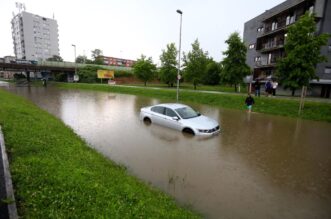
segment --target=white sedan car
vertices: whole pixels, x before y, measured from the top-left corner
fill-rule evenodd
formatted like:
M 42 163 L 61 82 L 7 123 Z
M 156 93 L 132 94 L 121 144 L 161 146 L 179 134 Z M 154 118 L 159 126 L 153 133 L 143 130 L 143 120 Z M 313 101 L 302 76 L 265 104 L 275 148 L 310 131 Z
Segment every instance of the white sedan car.
M 171 103 L 167 104 L 162 104 L 146 107 L 141 108 L 140 113 L 140 119 L 147 123 L 153 123 L 171 128 L 196 135 L 202 135 L 206 136 L 218 134 L 220 132 L 220 128 L 219 123 L 212 119 L 202 115 L 194 110 L 190 107 L 186 105 L 175 103 Z

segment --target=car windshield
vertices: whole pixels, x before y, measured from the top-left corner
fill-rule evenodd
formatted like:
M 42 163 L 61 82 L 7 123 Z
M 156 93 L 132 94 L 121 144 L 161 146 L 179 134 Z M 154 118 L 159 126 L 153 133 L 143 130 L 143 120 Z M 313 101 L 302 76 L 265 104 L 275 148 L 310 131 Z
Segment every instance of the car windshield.
M 200 113 L 196 112 L 196 111 L 189 107 L 182 107 L 184 108 L 179 108 L 174 110 L 179 114 L 182 119 L 187 119 L 196 117 L 200 116 Z

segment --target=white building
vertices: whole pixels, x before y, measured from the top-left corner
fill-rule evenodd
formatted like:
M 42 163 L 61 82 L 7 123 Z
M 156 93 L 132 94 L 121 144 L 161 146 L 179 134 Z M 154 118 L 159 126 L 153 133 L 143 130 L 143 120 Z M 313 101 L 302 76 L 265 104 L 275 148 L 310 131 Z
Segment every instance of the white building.
M 36 60 L 45 60 L 50 57 L 54 55 L 59 55 L 59 46 L 58 25 L 56 20 L 39 16 L 23 11 L 17 15 L 11 20 L 12 26 L 12 33 L 14 45 L 14 51 L 17 59 Z

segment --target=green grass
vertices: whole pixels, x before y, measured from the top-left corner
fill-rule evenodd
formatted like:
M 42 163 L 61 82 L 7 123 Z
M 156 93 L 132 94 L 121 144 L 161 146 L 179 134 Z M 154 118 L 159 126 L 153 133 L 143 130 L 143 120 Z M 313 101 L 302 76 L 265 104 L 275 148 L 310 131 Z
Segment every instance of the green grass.
M 125 168 L 117 165 L 92 149 L 78 136 L 58 119 L 37 107 L 29 101 L 0 89 L 0 124 L 3 130 L 10 159 L 10 165 L 19 214 L 22 218 L 199 218 L 199 215 L 183 208 L 178 207 L 177 203 L 170 197 L 127 174 Z
M 196 90 L 205 91 L 210 91 L 227 92 L 234 93 L 235 89 L 235 88 L 230 86 L 212 85 L 198 85 L 196 89 Z M 174 84 L 174 87 L 170 87 L 166 84 L 158 83 L 147 83 L 147 86 L 145 87 L 154 88 L 166 88 L 172 90 L 176 89 L 176 84 Z M 183 83 L 180 85 L 180 89 L 189 90 L 194 90 L 194 86 L 191 84 L 187 83 Z M 133 85 L 132 86 L 144 87 L 144 84 L 140 82 L 139 83 L 129 84 L 124 84 L 127 86 Z M 245 86 L 241 86 L 240 94 L 241 93 L 245 94 L 247 93 L 247 89 Z
M 262 97 L 258 98 L 255 98 L 255 104 L 252 111 L 268 114 L 278 115 L 297 118 L 300 117 L 305 119 L 331 122 L 331 103 L 323 103 L 308 101 L 305 102 L 305 107 L 303 112 L 299 117 L 298 115 L 299 102 L 298 99 L 274 98 L 266 97 Z M 246 95 L 242 94 L 237 94 L 203 93 L 190 90 L 180 89 L 180 99 L 181 102 L 204 104 L 219 107 L 231 109 L 246 110 L 244 103 Z M 61 83 L 56 85 L 63 88 L 83 89 L 101 91 L 138 95 L 156 98 L 166 101 L 174 102 L 176 99 L 176 89 L 157 89 L 142 87 L 135 87 L 113 86 L 93 84 L 80 84 L 82 83 L 75 84 Z

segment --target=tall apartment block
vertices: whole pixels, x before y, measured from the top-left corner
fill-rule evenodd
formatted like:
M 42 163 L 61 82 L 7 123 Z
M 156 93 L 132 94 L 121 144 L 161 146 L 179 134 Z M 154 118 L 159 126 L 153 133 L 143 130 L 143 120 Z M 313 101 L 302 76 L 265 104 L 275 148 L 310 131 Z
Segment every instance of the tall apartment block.
M 13 18 L 11 22 L 12 26 L 12 34 L 14 45 L 14 51 L 17 59 L 36 60 L 45 60 L 50 57 L 54 55 L 59 55 L 59 46 L 58 25 L 56 20 L 48 18 L 22 11 Z
M 253 71 L 253 78 L 267 78 L 275 75 L 277 60 L 285 55 L 284 46 L 286 40 L 287 30 L 289 26 L 293 24 L 303 15 L 308 11 L 314 13 L 316 22 L 317 34 L 326 33 L 331 33 L 331 0 L 287 0 L 256 17 L 246 22 L 244 26 L 244 41 L 248 49 L 247 54 L 246 61 Z M 331 38 L 330 38 L 327 46 L 321 48 L 321 54 L 327 57 L 328 61 L 325 63 L 321 63 L 316 66 L 316 75 L 321 79 L 311 81 L 311 95 L 325 97 L 330 97 L 331 83 Z

